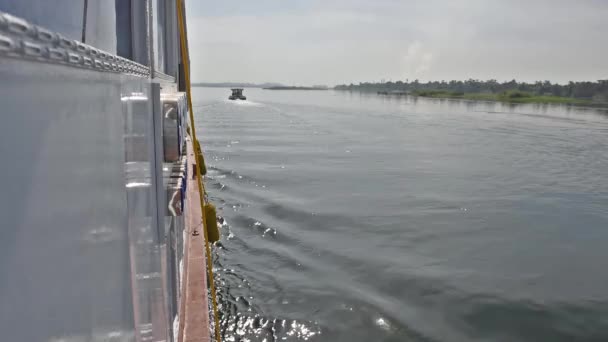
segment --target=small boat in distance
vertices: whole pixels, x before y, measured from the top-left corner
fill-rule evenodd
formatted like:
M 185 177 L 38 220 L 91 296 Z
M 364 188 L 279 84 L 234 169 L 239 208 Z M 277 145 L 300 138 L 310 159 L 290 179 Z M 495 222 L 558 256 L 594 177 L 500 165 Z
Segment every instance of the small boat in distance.
M 229 100 L 238 100 L 236 99 L 242 100 L 246 100 L 246 97 L 242 94 L 243 90 L 243 88 L 232 88 L 231 91 L 232 91 L 232 95 L 229 96 Z

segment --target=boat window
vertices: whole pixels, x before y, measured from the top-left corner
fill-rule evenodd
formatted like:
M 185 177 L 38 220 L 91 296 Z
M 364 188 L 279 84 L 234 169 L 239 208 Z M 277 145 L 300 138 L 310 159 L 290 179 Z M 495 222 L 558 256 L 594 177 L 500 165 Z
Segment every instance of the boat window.
M 113 54 L 116 54 L 117 50 L 116 23 L 116 9 L 113 1 L 105 1 L 85 0 L 86 8 L 86 19 L 84 22 L 85 31 L 84 43 Z
M 152 18 L 154 25 L 152 29 L 153 48 L 154 58 L 154 66 L 155 70 L 159 71 L 164 73 L 165 69 L 165 8 L 163 0 L 152 0 Z
M 83 32 L 83 17 L 85 0 L 55 0 L 51 1 L 45 0 L 22 0 L 18 1 L 12 0 L 0 0 L 0 11 L 22 18 L 32 23 L 61 34 L 67 38 L 80 41 L 82 40 Z
M 132 10 L 131 0 L 115 1 L 115 3 L 117 44 L 117 55 L 128 59 L 132 59 L 132 24 L 131 26 Z

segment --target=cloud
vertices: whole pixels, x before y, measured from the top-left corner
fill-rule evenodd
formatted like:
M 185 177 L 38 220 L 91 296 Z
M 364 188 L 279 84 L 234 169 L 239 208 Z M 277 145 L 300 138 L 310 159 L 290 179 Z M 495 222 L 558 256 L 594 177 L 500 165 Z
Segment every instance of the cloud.
M 425 50 L 419 41 L 415 41 L 409 45 L 403 58 L 402 75 L 409 79 L 425 77 L 424 76 L 431 68 L 434 57 L 433 53 Z
M 262 0 L 254 6 L 246 1 L 223 2 L 201 0 L 188 2 L 188 23 L 193 79 L 197 81 L 275 81 L 296 84 L 331 84 L 388 79 L 418 78 L 422 80 L 461 79 L 474 78 L 506 80 L 514 78 L 526 81 L 544 79 L 562 82 L 570 80 L 592 80 L 608 78 L 608 45 L 604 44 L 605 20 L 608 16 L 608 2 L 593 0 L 570 1 L 560 0 L 428 0 L 424 1 L 392 0 L 296 0 L 290 1 Z

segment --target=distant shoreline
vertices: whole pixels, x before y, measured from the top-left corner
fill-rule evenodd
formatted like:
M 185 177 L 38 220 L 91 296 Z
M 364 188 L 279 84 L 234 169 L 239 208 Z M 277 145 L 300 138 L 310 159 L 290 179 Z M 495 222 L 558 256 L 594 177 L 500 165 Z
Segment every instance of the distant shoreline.
M 409 96 L 440 99 L 464 100 L 477 101 L 487 101 L 504 103 L 525 104 L 561 104 L 592 107 L 595 108 L 603 108 L 608 107 L 608 103 L 596 102 L 590 100 L 548 95 L 537 95 L 529 93 L 516 91 L 511 91 L 500 93 L 468 93 L 448 91 L 426 90 L 419 90 L 417 91 L 381 91 L 375 92 L 379 95 L 394 96 Z M 356 91 L 366 93 L 370 93 L 370 91 L 360 90 L 345 90 L 348 91 Z M 336 89 L 343 91 L 343 89 Z
M 457 99 L 474 100 L 491 101 L 513 103 L 537 103 L 560 104 L 583 105 L 590 105 L 594 103 L 589 100 L 547 95 L 537 95 L 525 92 L 515 91 L 511 91 L 500 93 L 468 93 L 444 91 L 414 91 L 412 95 L 431 98 L 442 98 Z
M 374 92 L 385 95 L 408 95 L 435 98 L 488 101 L 493 101 L 507 103 L 537 103 L 560 104 L 590 106 L 595 108 L 608 106 L 608 80 L 588 81 L 571 81 L 563 84 L 553 83 L 549 81 L 519 82 L 515 80 L 500 82 L 494 79 L 487 80 L 467 79 L 469 80 L 431 81 L 421 82 L 417 80 L 378 82 L 361 82 L 357 84 L 343 84 L 335 86 L 333 89 L 351 91 Z
M 221 88 L 262 88 L 280 86 L 284 85 L 277 83 L 250 83 L 228 82 L 222 82 L 220 83 L 192 83 L 192 87 L 198 87 Z
M 324 87 L 307 87 L 287 86 L 274 86 L 272 87 L 265 87 L 262 89 L 269 90 L 327 90 L 330 88 Z

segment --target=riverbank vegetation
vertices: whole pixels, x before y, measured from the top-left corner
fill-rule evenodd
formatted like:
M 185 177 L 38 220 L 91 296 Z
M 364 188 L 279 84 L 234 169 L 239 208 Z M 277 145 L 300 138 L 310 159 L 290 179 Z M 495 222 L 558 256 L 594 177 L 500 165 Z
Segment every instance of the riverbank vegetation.
M 551 103 L 586 105 L 594 103 L 590 100 L 586 99 L 578 99 L 567 97 L 548 95 L 536 95 L 532 93 L 511 90 L 500 93 L 467 93 L 451 91 L 433 90 L 418 90 L 411 93 L 413 95 L 426 97 L 439 98 L 465 99 L 472 100 L 497 101 L 505 102 L 526 103 Z
M 552 103 L 575 104 L 608 104 L 608 80 L 600 80 L 596 82 L 570 82 L 566 84 L 558 84 L 547 81 L 540 81 L 532 83 L 518 82 L 514 80 L 506 82 L 499 82 L 495 80 L 483 81 L 470 79 L 466 81 L 435 81 L 427 82 L 411 81 L 384 82 L 372 83 L 368 82 L 348 85 L 339 85 L 335 87 L 336 90 L 365 91 L 389 93 L 406 93 L 419 96 L 438 98 L 448 98 L 527 103 Z

